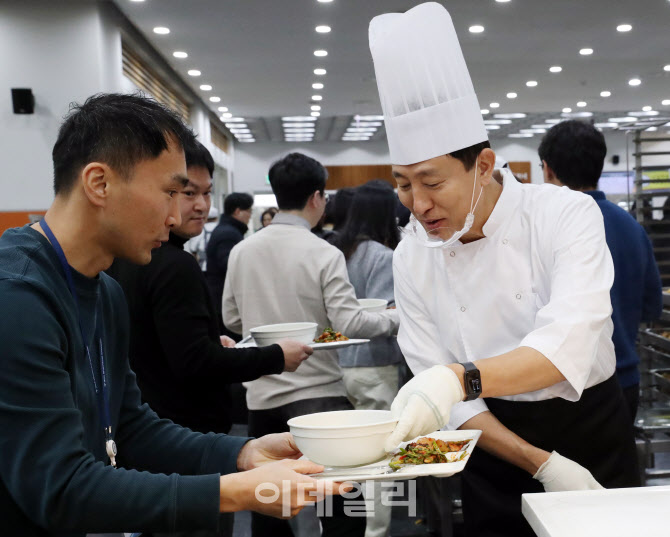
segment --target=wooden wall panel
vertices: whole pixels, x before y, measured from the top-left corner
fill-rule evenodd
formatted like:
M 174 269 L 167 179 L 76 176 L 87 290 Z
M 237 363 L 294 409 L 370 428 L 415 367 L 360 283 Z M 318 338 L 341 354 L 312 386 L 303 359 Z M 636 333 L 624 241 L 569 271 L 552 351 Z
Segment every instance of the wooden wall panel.
M 531 163 L 528 161 L 518 161 L 514 162 L 510 161 L 508 164 L 510 169 L 520 182 L 525 183 L 531 183 Z
M 0 212 L 0 235 L 7 229 L 15 227 L 20 227 L 31 222 L 31 215 L 44 215 L 46 211 L 35 211 L 9 212 Z
M 344 166 L 326 166 L 329 176 L 326 185 L 326 190 L 335 190 L 347 187 L 355 187 L 363 184 L 372 179 L 381 179 L 387 181 L 395 188 L 395 182 L 391 174 L 391 165 L 348 165 Z

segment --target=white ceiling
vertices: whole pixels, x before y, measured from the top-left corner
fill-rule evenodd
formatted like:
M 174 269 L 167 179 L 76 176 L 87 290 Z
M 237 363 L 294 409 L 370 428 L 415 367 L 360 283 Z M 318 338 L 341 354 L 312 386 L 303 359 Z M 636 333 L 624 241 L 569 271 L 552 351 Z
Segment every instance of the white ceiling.
M 210 107 L 227 106 L 234 115 L 247 118 L 257 140 L 282 140 L 280 116 L 309 115 L 311 103 L 322 105 L 315 140 L 339 140 L 355 114 L 377 114 L 381 112 L 367 40 L 367 29 L 371 17 L 384 12 L 404 11 L 421 2 L 414 0 L 334 0 L 328 4 L 312 0 L 114 0 L 118 7 L 205 101 L 213 94 L 223 99 Z M 511 0 L 505 4 L 490 0 L 450 0 L 441 2 L 451 13 L 482 109 L 495 100 L 501 107 L 491 113 L 525 112 L 530 116 L 489 134 L 493 137 L 506 135 L 551 117 L 559 117 L 563 107 L 594 112 L 598 122 L 649 106 L 668 117 L 670 108 L 660 102 L 670 98 L 670 73 L 662 69 L 670 63 L 670 0 Z M 473 23 L 485 26 L 484 34 L 472 34 L 467 30 Z M 628 33 L 616 32 L 616 25 L 629 22 L 634 28 Z M 333 27 L 329 34 L 315 33 L 315 26 L 323 24 Z M 169 35 L 157 35 L 151 30 L 158 25 L 170 28 Z M 327 49 L 328 56 L 320 59 L 312 55 L 315 49 Z M 188 59 L 176 59 L 171 55 L 176 50 L 188 52 Z M 187 75 L 189 69 L 199 69 L 203 74 L 195 79 Z M 314 68 L 325 67 L 327 75 L 319 77 L 312 73 Z M 554 75 L 548 71 L 551 65 L 561 65 L 562 72 Z M 631 78 L 641 78 L 642 84 L 634 88 L 627 83 Z M 593 48 L 592 56 L 580 56 L 580 48 Z M 324 90 L 312 90 L 312 82 L 324 82 Z M 318 104 L 309 100 L 316 92 L 324 96 Z M 199 84 L 212 84 L 212 92 L 200 91 Z M 525 87 L 528 79 L 539 82 L 536 88 Z M 612 91 L 610 98 L 599 97 L 602 90 Z M 586 108 L 577 108 L 577 101 L 587 101 Z M 505 95 L 515 91 L 519 96 L 512 100 Z M 384 137 L 382 128 L 372 139 Z

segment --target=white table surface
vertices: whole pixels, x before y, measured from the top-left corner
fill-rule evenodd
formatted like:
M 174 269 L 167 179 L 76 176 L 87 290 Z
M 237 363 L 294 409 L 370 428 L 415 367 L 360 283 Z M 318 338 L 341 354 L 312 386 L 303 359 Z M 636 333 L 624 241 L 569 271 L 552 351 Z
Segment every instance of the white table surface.
M 622 489 L 526 494 L 522 494 L 522 512 L 538 537 L 670 537 L 670 486 L 658 486 Z

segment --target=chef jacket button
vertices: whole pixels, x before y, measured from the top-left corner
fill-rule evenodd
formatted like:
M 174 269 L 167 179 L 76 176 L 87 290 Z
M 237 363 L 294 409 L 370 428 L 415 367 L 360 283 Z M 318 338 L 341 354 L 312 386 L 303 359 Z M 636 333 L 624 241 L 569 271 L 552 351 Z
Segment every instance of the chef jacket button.
M 508 245 L 508 239 L 503 239 L 502 243 L 506 245 L 507 243 Z
M 521 299 L 522 297 L 523 296 L 519 293 L 517 293 L 516 296 L 517 299 Z
M 451 257 L 454 257 L 456 255 L 454 251 L 451 251 L 450 254 Z
M 465 312 L 466 310 L 466 308 L 464 307 L 459 308 L 461 309 L 461 312 Z

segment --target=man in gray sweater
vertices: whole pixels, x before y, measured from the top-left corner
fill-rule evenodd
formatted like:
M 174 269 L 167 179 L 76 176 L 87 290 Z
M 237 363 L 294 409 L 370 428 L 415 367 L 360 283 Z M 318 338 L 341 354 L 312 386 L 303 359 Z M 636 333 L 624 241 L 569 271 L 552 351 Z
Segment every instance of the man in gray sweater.
M 345 260 L 341 251 L 310 232 L 322 216 L 326 206 L 325 185 L 327 172 L 319 162 L 299 153 L 292 153 L 273 164 L 268 175 L 280 210 L 270 225 L 234 247 L 231 252 L 223 299 L 223 322 L 232 330 L 247 335 L 251 328 L 267 324 L 304 321 L 317 321 L 320 331 L 329 326 L 351 338 L 369 338 L 381 335 L 391 335 L 397 333 L 398 319 L 395 309 L 377 313 L 362 311 L 348 277 Z M 347 398 L 336 350 L 318 351 L 295 372 L 266 376 L 246 384 L 249 413 L 249 434 L 256 435 L 288 431 L 287 421 L 293 417 L 316 412 L 353 409 Z M 335 500 L 335 517 L 322 518 L 323 535 L 364 535 L 365 517 L 349 518 L 343 515 L 341 501 Z M 254 514 L 251 519 L 253 536 L 274 535 L 292 535 L 290 528 L 285 522 Z

